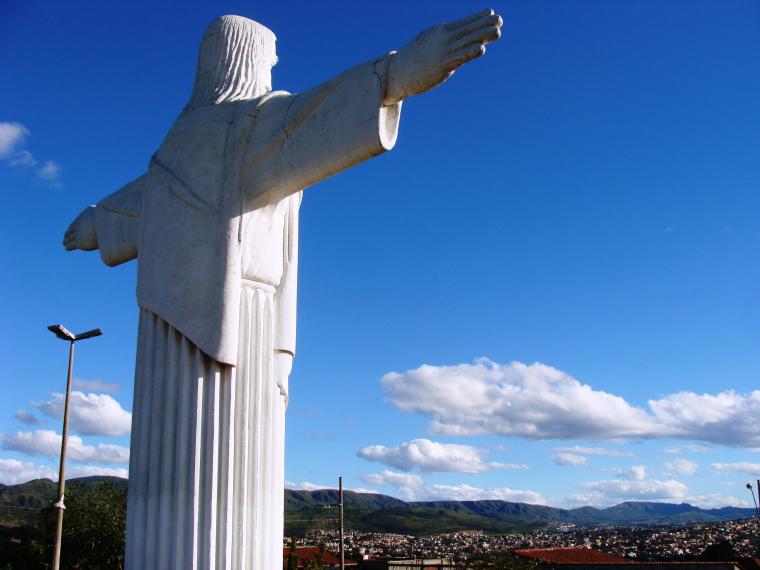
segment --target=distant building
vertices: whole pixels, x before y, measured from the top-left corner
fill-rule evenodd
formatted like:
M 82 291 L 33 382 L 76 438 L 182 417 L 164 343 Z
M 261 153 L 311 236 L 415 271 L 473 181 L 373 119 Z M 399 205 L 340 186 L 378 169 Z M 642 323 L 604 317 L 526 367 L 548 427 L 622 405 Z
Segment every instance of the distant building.
M 307 547 L 296 547 L 296 553 L 298 556 L 298 567 L 303 568 L 309 562 L 317 560 L 320 554 L 320 548 L 315 546 L 309 546 Z M 337 570 L 340 566 L 340 562 L 339 558 L 328 550 L 324 550 L 322 559 L 326 570 Z M 357 561 L 346 558 L 344 564 L 346 568 L 355 568 L 357 565 Z M 283 567 L 287 562 L 290 552 L 290 548 L 286 547 L 283 550 Z
M 366 560 L 360 563 L 359 569 L 364 570 L 460 570 L 469 566 L 454 565 L 451 560 L 439 558 L 431 558 L 427 559 L 419 558 L 412 558 L 408 559 L 402 559 Z
M 722 561 L 712 562 L 708 561 L 664 562 L 642 562 L 619 556 L 612 555 L 589 549 L 572 547 L 564 548 L 538 549 L 530 549 L 514 550 L 515 554 L 523 558 L 539 562 L 541 570 L 610 570 L 624 564 L 629 570 L 760 570 L 760 559 L 750 558 L 738 558 L 732 561 Z

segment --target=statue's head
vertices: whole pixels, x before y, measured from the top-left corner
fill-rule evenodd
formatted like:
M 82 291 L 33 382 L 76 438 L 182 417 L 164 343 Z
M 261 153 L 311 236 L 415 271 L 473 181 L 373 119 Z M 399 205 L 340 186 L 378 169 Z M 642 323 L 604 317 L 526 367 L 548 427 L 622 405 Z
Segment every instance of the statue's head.
M 275 46 L 276 38 L 273 32 L 264 26 L 252 20 L 240 16 L 226 15 L 214 20 L 207 29 L 201 43 L 193 92 L 188 108 L 258 97 L 271 90 L 271 69 L 277 62 Z

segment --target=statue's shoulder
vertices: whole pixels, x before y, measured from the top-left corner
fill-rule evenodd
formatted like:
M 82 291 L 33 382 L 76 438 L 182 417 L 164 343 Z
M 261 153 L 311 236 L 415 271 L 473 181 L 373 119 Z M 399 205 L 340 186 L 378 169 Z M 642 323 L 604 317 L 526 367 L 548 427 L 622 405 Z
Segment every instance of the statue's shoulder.
M 267 113 L 277 108 L 288 105 L 293 96 L 292 94 L 286 91 L 277 90 L 279 91 L 271 91 L 257 98 L 245 101 L 241 109 L 241 114 L 254 118 L 262 113 L 266 109 Z

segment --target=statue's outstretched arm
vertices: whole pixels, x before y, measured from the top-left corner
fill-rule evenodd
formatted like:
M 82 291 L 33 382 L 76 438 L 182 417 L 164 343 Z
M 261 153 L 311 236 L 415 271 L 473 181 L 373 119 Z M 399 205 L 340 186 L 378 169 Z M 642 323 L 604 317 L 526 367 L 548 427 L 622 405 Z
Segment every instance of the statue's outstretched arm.
M 63 244 L 66 250 L 70 251 L 78 249 L 86 251 L 94 250 L 98 248 L 98 243 L 95 225 L 95 215 L 94 213 L 96 206 L 88 205 L 69 226 L 64 234 Z
M 402 100 L 406 97 L 427 91 L 446 80 L 460 66 L 484 53 L 486 43 L 499 39 L 502 19 L 491 10 L 486 10 L 453 23 L 436 26 L 424 31 L 414 40 L 397 52 L 357 66 L 322 84 L 298 95 L 273 96 L 242 119 L 255 125 L 254 135 L 244 153 L 241 181 L 246 195 L 245 209 L 251 210 L 279 200 L 392 148 L 396 140 Z
M 70 225 L 64 234 L 63 245 L 69 251 L 78 249 L 88 251 L 99 249 L 103 261 L 109 265 L 117 265 L 133 259 L 137 256 L 137 244 L 139 232 L 139 222 L 141 210 L 142 193 L 148 180 L 148 176 L 144 175 L 104 199 L 96 205 L 87 206 Z
M 423 93 L 432 89 L 445 81 L 461 66 L 485 53 L 487 43 L 497 40 L 501 34 L 502 18 L 490 8 L 454 22 L 435 26 L 423 31 L 411 42 L 399 50 L 390 60 L 384 101 L 385 105 L 392 105 L 410 96 Z

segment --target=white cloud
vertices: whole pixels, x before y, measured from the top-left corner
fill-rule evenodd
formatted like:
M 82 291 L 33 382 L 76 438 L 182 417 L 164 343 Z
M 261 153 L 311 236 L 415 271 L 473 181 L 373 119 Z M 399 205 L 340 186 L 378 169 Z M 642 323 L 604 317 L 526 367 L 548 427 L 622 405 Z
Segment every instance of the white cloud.
M 35 479 L 44 478 L 57 480 L 58 476 L 57 472 L 46 466 L 37 465 L 30 462 L 20 461 L 13 459 L 0 459 L 0 482 L 9 485 L 13 485 L 26 482 Z
M 313 491 L 318 490 L 329 489 L 334 488 L 334 486 L 317 484 L 306 481 L 301 483 L 294 483 L 289 481 L 285 481 L 285 489 L 298 490 Z
M 44 162 L 38 171 L 38 175 L 44 180 L 48 182 L 54 182 L 58 180 L 60 172 L 60 167 L 54 162 L 49 160 Z
M 652 479 L 612 479 L 610 480 L 581 483 L 580 487 L 590 493 L 584 497 L 588 504 L 598 506 L 605 506 L 631 500 L 638 501 L 652 501 L 683 502 L 689 487 L 680 482 L 672 479 L 663 481 Z
M 729 473 L 740 473 L 760 478 L 760 464 L 745 462 L 739 462 L 735 463 L 712 463 L 711 468 L 715 471 L 722 474 Z
M 72 428 L 83 435 L 119 436 L 129 434 L 131 426 L 131 414 L 123 409 L 119 403 L 109 395 L 103 394 L 85 393 L 75 390 L 71 395 L 70 419 Z M 36 407 L 49 417 L 62 420 L 64 405 L 64 394 L 54 393 L 50 401 L 34 403 Z
M 520 502 L 534 504 L 546 504 L 546 500 L 541 494 L 534 491 L 526 490 L 517 490 L 506 487 L 496 488 L 479 488 L 464 484 L 454 485 L 445 485 L 435 484 L 426 487 L 427 500 L 446 499 L 466 501 L 489 500 L 500 500 L 514 502 Z
M 39 425 L 41 422 L 37 417 L 23 409 L 19 409 L 14 415 L 17 420 L 27 425 Z
M 10 160 L 23 144 L 25 139 L 29 134 L 28 129 L 23 124 L 12 122 L 0 122 L 0 159 Z
M 684 501 L 685 502 L 704 509 L 715 509 L 728 506 L 733 507 L 741 507 L 743 508 L 752 507 L 752 505 L 749 501 L 736 498 L 737 497 L 723 495 L 718 493 L 701 495 L 691 496 L 687 496 Z
M 545 498 L 539 493 L 528 490 L 516 490 L 505 487 L 497 488 L 479 488 L 464 484 L 452 485 L 435 484 L 429 485 L 418 475 L 385 470 L 379 473 L 370 474 L 360 477 L 364 482 L 381 487 L 391 488 L 404 499 L 410 501 L 455 500 L 499 500 L 537 504 L 546 504 Z
M 6 161 L 11 167 L 19 167 L 36 168 L 36 173 L 38 177 L 51 187 L 61 188 L 60 177 L 60 166 L 53 161 L 47 160 L 38 167 L 39 162 L 24 146 L 30 132 L 24 125 L 14 122 L 0 122 L 0 160 Z
M 124 468 L 107 467 L 96 465 L 78 465 L 67 469 L 66 475 L 66 479 L 93 476 L 111 476 L 123 478 L 128 478 L 128 469 Z
M 693 443 L 680 446 L 669 446 L 664 449 L 665 453 L 674 454 L 681 454 L 686 452 L 697 453 L 706 453 L 712 450 L 712 447 L 707 445 L 697 443 Z
M 649 405 L 655 418 L 667 426 L 673 437 L 681 437 L 715 443 L 739 446 L 760 447 L 760 390 L 754 391 L 747 395 L 742 395 L 732 390 L 728 390 L 715 395 L 707 394 L 698 395 L 692 392 L 679 392 L 658 400 L 650 400 Z
M 585 456 L 574 453 L 561 452 L 553 455 L 551 459 L 555 464 L 565 466 L 565 465 L 576 466 L 581 466 L 587 464 L 587 457 Z
M 424 495 L 425 487 L 424 480 L 419 475 L 400 473 L 394 472 L 390 470 L 383 470 L 382 472 L 361 476 L 360 479 L 366 483 L 380 487 L 389 487 L 397 490 L 401 497 L 406 500 L 418 500 L 420 496 Z
M 487 451 L 469 445 L 447 444 L 432 441 L 428 439 L 415 439 L 395 447 L 387 447 L 380 445 L 367 446 L 358 452 L 358 456 L 371 461 L 377 462 L 406 471 L 410 471 L 416 468 L 423 472 L 453 472 L 478 473 L 497 468 L 514 468 L 523 469 L 528 467 L 522 464 L 510 464 L 483 461 Z
M 588 447 L 575 445 L 570 447 L 555 447 L 554 450 L 559 453 L 569 453 L 583 455 L 605 456 L 610 457 L 634 457 L 633 453 L 608 448 L 598 447 Z
M 474 363 L 449 366 L 424 366 L 401 373 L 391 372 L 382 376 L 381 383 L 393 405 L 403 411 L 420 413 L 431 417 L 430 429 L 435 433 L 450 435 L 473 435 L 494 434 L 541 439 L 595 439 L 599 440 L 669 438 L 691 439 L 734 446 L 760 448 L 760 390 L 744 395 L 729 390 L 716 395 L 681 392 L 648 402 L 649 410 L 630 404 L 620 397 L 581 383 L 565 372 L 540 363 L 526 365 L 518 362 L 502 365 L 481 358 Z
M 0 434 L 0 439 L 3 449 L 33 455 L 56 457 L 60 456 L 61 436 L 52 430 L 37 430 L 33 432 L 18 432 L 14 434 Z M 117 445 L 100 443 L 96 446 L 85 444 L 79 436 L 70 435 L 67 442 L 67 456 L 74 461 L 114 464 L 126 464 L 129 460 L 129 448 Z
M 623 476 L 631 480 L 636 481 L 644 481 L 647 476 L 647 470 L 645 466 L 641 465 L 631 466 L 628 471 L 623 473 Z
M 74 388 L 84 392 L 111 393 L 116 393 L 121 391 L 121 386 L 114 384 L 104 382 L 100 380 L 88 380 L 76 378 L 73 381 L 73 386 Z
M 691 476 L 696 475 L 699 467 L 696 462 L 683 458 L 678 458 L 664 463 L 664 469 L 667 474 L 677 474 Z

